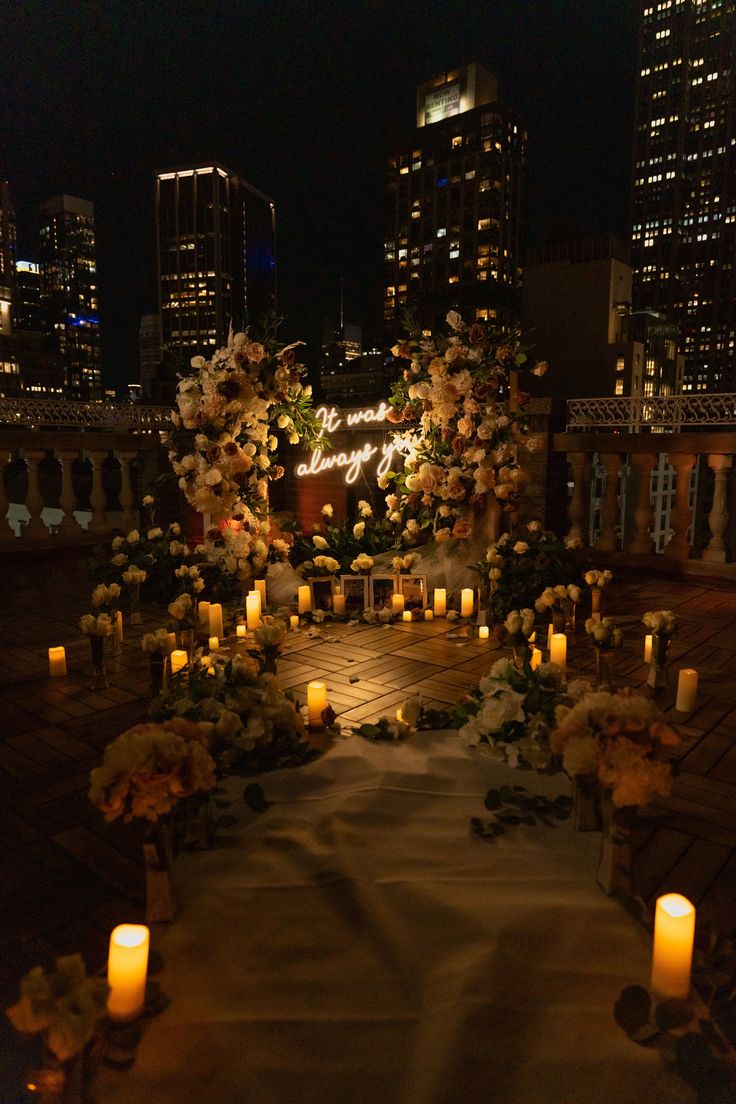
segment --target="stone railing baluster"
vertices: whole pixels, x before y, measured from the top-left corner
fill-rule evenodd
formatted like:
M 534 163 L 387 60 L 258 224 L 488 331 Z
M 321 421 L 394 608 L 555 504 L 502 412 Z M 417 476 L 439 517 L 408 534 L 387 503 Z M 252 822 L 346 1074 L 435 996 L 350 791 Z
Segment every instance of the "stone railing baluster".
M 131 479 L 131 462 L 136 459 L 137 450 L 116 450 L 115 455 L 121 465 L 121 480 L 120 501 L 122 508 L 121 524 L 124 529 L 129 530 L 137 526 L 138 521 L 133 511 L 135 500 Z
M 23 449 L 24 457 L 27 463 L 28 483 L 26 502 L 26 507 L 30 516 L 24 532 L 25 537 L 31 539 L 41 539 L 50 536 L 49 530 L 41 516 L 44 506 L 39 479 L 39 464 L 45 457 L 45 449 Z
M 702 555 L 703 560 L 720 563 L 725 563 L 729 557 L 725 537 L 729 522 L 728 503 L 728 476 L 732 466 L 733 456 L 723 454 L 708 454 L 708 465 L 714 473 L 714 486 L 712 507 L 708 517 L 708 522 L 712 536 Z
M 623 460 L 619 453 L 602 453 L 601 460 L 606 469 L 606 487 L 601 512 L 602 528 L 599 536 L 595 543 L 595 547 L 601 551 L 613 552 L 619 549 L 619 540 L 617 528 L 619 520 L 619 474 Z
M 690 482 L 690 473 L 695 462 L 695 453 L 674 453 L 669 455 L 669 462 L 676 471 L 676 498 L 670 517 L 670 525 L 674 531 L 671 539 L 664 549 L 664 555 L 685 560 L 690 557 L 690 541 L 688 537 L 688 530 L 692 523 L 693 513 L 689 500 Z
M 647 554 L 653 552 L 654 542 L 650 532 L 653 520 L 653 511 L 651 499 L 651 476 L 657 457 L 652 453 L 635 453 L 630 455 L 630 464 L 633 476 L 631 489 L 634 496 L 633 518 L 635 530 L 631 540 L 626 543 L 626 550 L 634 553 Z
M 59 503 L 63 512 L 63 516 L 59 526 L 59 534 L 63 536 L 73 536 L 79 534 L 82 530 L 74 515 L 77 501 L 73 486 L 72 467 L 79 454 L 78 450 L 70 449 L 58 449 L 57 454 L 61 469 L 62 482 Z
M 591 457 L 585 452 L 567 454 L 568 462 L 572 470 L 573 482 L 573 489 L 568 508 L 568 516 L 571 524 L 567 534 L 567 538 L 578 540 L 586 547 L 589 543 L 589 514 L 590 492 Z
M 104 462 L 108 456 L 108 450 L 86 450 L 92 466 L 92 487 L 90 495 L 90 503 L 92 514 L 89 528 L 90 532 L 106 532 L 109 528 L 109 524 L 105 514 L 106 496 L 103 484 L 102 470 Z

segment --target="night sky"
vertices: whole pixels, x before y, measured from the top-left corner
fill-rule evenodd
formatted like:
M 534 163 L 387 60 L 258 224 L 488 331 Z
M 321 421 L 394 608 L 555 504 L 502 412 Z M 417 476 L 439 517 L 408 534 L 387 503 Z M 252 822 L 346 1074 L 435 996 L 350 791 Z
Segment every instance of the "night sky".
M 96 204 L 101 315 L 105 380 L 118 386 L 138 375 L 138 315 L 156 309 L 153 180 L 157 170 L 216 158 L 274 198 L 277 210 L 277 280 L 284 339 L 307 338 L 313 360 L 324 317 L 337 314 L 340 278 L 344 277 L 346 319 L 364 324 L 365 337 L 379 336 L 383 230 L 381 218 L 384 163 L 395 142 L 413 131 L 416 84 L 440 72 L 476 60 L 498 75 L 501 100 L 520 111 L 530 134 L 527 243 L 592 232 L 626 233 L 628 207 L 636 51 L 635 0 L 345 0 L 6 0 L 0 11 L 0 173 L 10 178 L 20 222 L 20 256 L 35 258 L 36 208 L 45 197 L 65 191 L 92 198 Z

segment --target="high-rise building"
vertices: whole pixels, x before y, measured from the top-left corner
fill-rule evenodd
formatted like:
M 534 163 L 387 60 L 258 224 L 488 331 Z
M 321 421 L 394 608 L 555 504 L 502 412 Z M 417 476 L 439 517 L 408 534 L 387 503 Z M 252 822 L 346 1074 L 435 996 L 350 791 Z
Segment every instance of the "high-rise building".
M 158 314 L 148 314 L 141 316 L 139 331 L 140 383 L 143 398 L 151 398 L 153 391 L 153 383 L 162 358 L 161 319 Z
M 64 357 L 66 376 L 66 392 L 69 398 L 84 400 L 102 398 L 99 320 L 97 297 L 96 248 L 94 210 L 92 202 L 63 194 L 44 203 L 41 208 L 40 245 L 40 261 L 43 299 L 48 332 L 53 336 L 55 348 Z
M 733 0 L 642 0 L 640 8 L 638 87 L 634 155 L 632 242 L 635 310 L 659 311 L 681 326 L 680 348 L 685 357 L 683 391 L 736 391 L 736 5 Z
M 11 314 L 11 306 L 15 281 L 16 241 L 16 228 L 15 215 L 9 183 L 0 178 L 0 334 L 9 335 L 12 327 Z
M 231 323 L 237 331 L 250 323 L 256 330 L 275 309 L 275 208 L 273 202 L 248 183 L 217 164 L 211 164 L 158 173 L 156 194 L 159 294 L 163 352 L 176 355 L 185 366 L 193 354 L 207 355 L 224 343 Z
M 408 310 L 425 329 L 444 329 L 447 310 L 458 309 L 466 321 L 483 320 L 502 327 L 517 322 L 521 280 L 520 237 L 522 178 L 525 161 L 526 133 L 516 114 L 498 103 L 496 78 L 479 65 L 472 64 L 429 80 L 418 87 L 416 130 L 412 142 L 390 159 L 388 170 L 384 294 L 384 322 L 388 338 L 404 332 L 402 317 Z
M 16 262 L 16 273 L 13 303 L 13 324 L 16 331 L 43 333 L 45 329 L 45 319 L 42 289 L 42 276 L 39 264 L 19 258 Z

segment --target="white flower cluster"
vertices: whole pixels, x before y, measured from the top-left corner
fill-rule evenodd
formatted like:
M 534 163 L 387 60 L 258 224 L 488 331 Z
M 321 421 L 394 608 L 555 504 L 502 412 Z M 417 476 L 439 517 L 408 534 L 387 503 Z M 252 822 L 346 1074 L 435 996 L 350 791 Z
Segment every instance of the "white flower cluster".
M 546 587 L 535 603 L 536 610 L 541 613 L 550 608 L 564 609 L 566 604 L 571 603 L 577 604 L 580 600 L 581 596 L 580 588 L 572 583 L 568 585 L 558 585 L 554 587 Z
M 504 627 L 510 636 L 517 636 L 520 634 L 528 638 L 534 630 L 534 611 L 530 609 L 526 608 L 521 610 L 511 610 L 508 615 L 504 623 Z
M 139 585 L 146 581 L 147 575 L 146 571 L 135 566 L 136 565 L 132 565 L 125 570 L 122 574 L 122 579 L 128 586 L 135 585 Z
M 584 576 L 585 583 L 591 586 L 595 586 L 602 588 L 613 578 L 611 570 L 602 571 L 594 569 L 586 572 Z
M 585 623 L 585 631 L 591 638 L 595 646 L 606 649 L 621 648 L 623 637 L 622 629 L 616 627 L 614 622 L 611 618 L 605 617 L 598 621 L 592 618 L 587 619 Z
M 112 634 L 114 630 L 114 625 L 108 613 L 100 613 L 99 615 L 87 614 L 82 616 L 79 622 L 79 626 L 82 632 L 86 636 L 100 636 L 104 637 Z
M 671 635 L 675 631 L 677 622 L 676 616 L 671 610 L 661 610 L 659 611 L 649 611 L 644 614 L 642 620 L 643 624 L 653 632 Z
M 97 609 L 101 608 L 109 610 L 118 608 L 121 591 L 120 584 L 114 583 L 108 585 L 100 584 L 94 588 L 91 598 L 92 606 Z
M 169 655 L 171 651 L 171 643 L 167 629 L 161 628 L 152 633 L 148 633 L 143 636 L 141 643 L 142 650 L 149 654 Z

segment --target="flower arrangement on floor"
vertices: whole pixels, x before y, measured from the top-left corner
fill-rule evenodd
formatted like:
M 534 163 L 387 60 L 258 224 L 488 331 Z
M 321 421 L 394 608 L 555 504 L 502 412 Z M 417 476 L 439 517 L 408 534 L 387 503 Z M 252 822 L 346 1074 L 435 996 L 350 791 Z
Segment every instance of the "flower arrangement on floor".
M 286 625 L 283 620 L 271 617 L 265 617 L 253 633 L 254 649 L 249 649 L 247 653 L 255 659 L 262 673 L 276 674 L 276 661 L 281 654 L 284 640 L 286 639 L 287 631 Z
M 584 573 L 584 581 L 590 587 L 591 603 L 591 611 L 594 617 L 601 614 L 602 608 L 603 589 L 612 580 L 613 576 L 611 570 L 605 570 L 591 569 Z
M 506 534 L 488 548 L 486 556 L 473 567 L 480 577 L 483 603 L 496 620 L 503 621 L 511 609 L 532 606 L 539 595 L 545 588 L 560 584 L 569 585 L 578 579 L 578 568 L 572 550 L 552 532 L 544 529 L 539 521 L 531 521 L 522 536 L 513 538 Z
M 534 630 L 534 610 L 526 608 L 521 610 L 510 610 L 504 623 L 504 627 L 513 650 L 513 663 L 519 669 L 523 669 L 529 665 L 530 655 L 530 645 L 529 638 Z
M 293 526 L 293 548 L 291 559 L 294 566 L 307 577 L 320 573 L 319 568 L 313 571 L 312 565 L 316 555 L 325 555 L 337 563 L 338 567 L 321 574 L 349 573 L 353 560 L 362 555 L 371 557 L 397 547 L 397 543 L 393 528 L 383 519 L 377 519 L 370 503 L 361 499 L 358 504 L 359 520 L 354 523 L 347 519 L 341 522 L 334 521 L 334 508 L 328 503 L 322 506 L 322 523 L 314 526 L 311 533 L 305 533 L 298 524 Z
M 670 643 L 677 627 L 677 618 L 671 610 L 647 611 L 642 618 L 642 622 L 651 632 L 652 640 L 651 645 L 651 661 L 647 684 L 654 689 L 664 688 L 668 685 L 667 670 Z
M 277 464 L 280 433 L 292 444 L 303 443 L 307 449 L 324 448 L 323 426 L 312 408 L 311 387 L 301 382 L 307 369 L 296 361 L 296 350 L 302 342 L 280 347 L 273 324 L 260 342 L 253 340 L 248 332 L 231 334 L 227 346 L 216 351 L 209 361 L 199 355 L 191 359 L 193 373 L 180 381 L 177 391 L 177 411 L 172 414 L 172 428 L 166 438 L 171 463 L 185 497 L 198 512 L 209 514 L 215 520 L 239 518 L 248 522 L 266 516 L 268 481 L 282 477 L 284 469 Z
M 559 584 L 552 587 L 546 587 L 536 600 L 534 604 L 536 611 L 540 613 L 549 611 L 555 632 L 564 631 L 565 625 L 572 622 L 574 628 L 574 617 L 575 609 L 581 598 L 581 589 L 575 584 Z
M 603 618 L 599 621 L 592 617 L 585 621 L 585 630 L 595 648 L 596 658 L 596 673 L 595 690 L 611 690 L 612 678 L 610 668 L 610 656 L 613 651 L 621 648 L 623 641 L 623 631 L 617 627 L 611 618 Z
M 279 688 L 273 675 L 260 673 L 257 664 L 252 658 L 237 655 L 228 660 L 216 657 L 210 668 L 195 664 L 187 679 L 174 678 L 170 687 L 152 703 L 151 712 L 155 719 L 181 717 L 197 722 L 209 739 L 210 750 L 222 772 L 248 773 L 303 763 L 313 754 L 307 742 L 304 722 L 293 700 Z
M 509 397 L 511 372 L 529 363 L 517 333 L 500 335 L 479 323 L 467 326 L 455 310 L 446 315 L 450 333 L 435 340 L 423 336 L 419 330 L 392 350 L 395 356 L 409 360 L 390 395 L 389 421 L 411 427 L 396 434 L 396 445 L 405 457 L 403 471 L 390 472 L 379 482 L 392 488 L 386 500 L 388 520 L 405 528 L 410 519 L 423 532 L 434 534 L 435 539 L 468 539 L 473 531 L 473 512 L 483 513 L 492 499 L 513 510 L 520 485 L 527 476 L 516 455 L 521 446 L 533 451 L 542 446 L 542 438 L 530 435 L 521 416 L 515 412 L 503 413 L 498 404 Z M 547 367 L 540 363 L 531 370 L 541 376 Z

